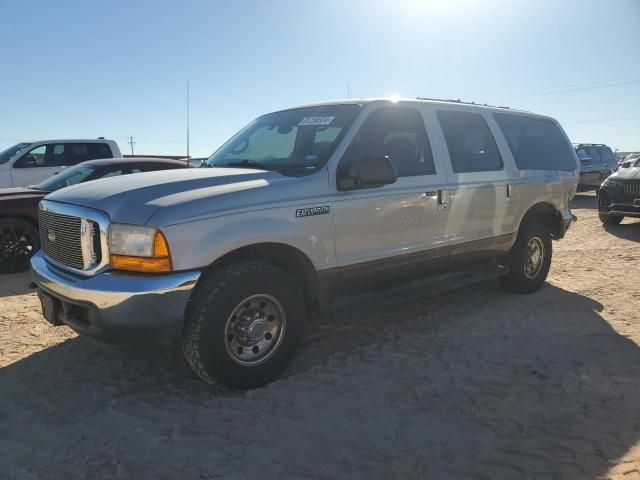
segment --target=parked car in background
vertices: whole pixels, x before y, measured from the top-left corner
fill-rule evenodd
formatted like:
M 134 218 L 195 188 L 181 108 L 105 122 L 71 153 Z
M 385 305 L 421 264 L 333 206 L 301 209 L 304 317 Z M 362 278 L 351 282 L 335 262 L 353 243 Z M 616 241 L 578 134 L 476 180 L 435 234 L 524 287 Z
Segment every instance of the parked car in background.
M 598 200 L 598 207 L 599 217 L 603 224 L 610 225 L 618 224 L 626 217 L 631 217 L 640 218 L 640 157 L 623 162 L 618 171 L 608 177 L 602 184 L 599 191 Z
M 148 159 L 141 158 L 129 159 L 120 158 L 88 161 L 67 169 L 33 186 L 0 189 L 0 273 L 16 272 L 28 268 L 30 258 L 40 246 L 38 230 L 38 202 L 48 194 L 59 189 L 87 181 L 129 174 L 160 170 L 187 168 L 185 162 L 176 160 Z
M 34 184 L 44 180 L 70 166 L 92 159 L 113 158 L 121 157 L 121 153 L 115 140 L 97 139 L 59 140 L 50 140 L 19 143 L 0 152 L 0 187 L 22 186 Z
M 275 379 L 289 363 L 304 333 L 307 314 L 323 307 L 337 294 L 446 271 L 475 272 L 483 276 L 499 276 L 502 287 L 517 293 L 533 293 L 544 284 L 552 259 L 552 239 L 561 239 L 574 218 L 569 206 L 578 182 L 578 159 L 564 131 L 553 118 L 508 109 L 442 101 L 398 100 L 356 100 L 310 105 L 263 115 L 238 133 L 207 160 L 207 168 L 133 176 L 118 181 L 106 180 L 53 193 L 39 204 L 43 247 L 31 260 L 32 275 L 38 287 L 44 317 L 54 325 L 66 324 L 83 334 L 114 342 L 176 333 L 182 336 L 184 356 L 195 373 L 208 383 L 218 379 L 234 388 L 253 388 Z M 73 235 L 59 238 L 58 231 Z
M 635 160 L 640 159 L 640 153 L 631 153 L 626 156 L 618 162 L 619 166 L 619 168 L 623 166 L 632 166 Z
M 192 157 L 187 160 L 190 166 L 193 167 L 201 167 L 205 163 L 208 158 L 209 157 Z
M 613 172 L 618 168 L 618 164 L 616 160 L 613 152 L 609 146 L 602 144 L 583 144 L 574 145 L 576 152 L 580 161 L 580 178 L 578 187 L 579 191 L 598 190 L 602 182 Z

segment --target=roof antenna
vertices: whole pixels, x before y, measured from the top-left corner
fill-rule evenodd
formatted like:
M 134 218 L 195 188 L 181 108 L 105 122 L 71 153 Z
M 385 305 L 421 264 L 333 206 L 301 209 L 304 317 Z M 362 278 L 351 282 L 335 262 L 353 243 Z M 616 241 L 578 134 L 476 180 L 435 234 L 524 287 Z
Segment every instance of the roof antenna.
M 186 149 L 187 163 L 190 158 L 190 142 L 189 119 L 189 78 L 187 78 L 186 85 Z

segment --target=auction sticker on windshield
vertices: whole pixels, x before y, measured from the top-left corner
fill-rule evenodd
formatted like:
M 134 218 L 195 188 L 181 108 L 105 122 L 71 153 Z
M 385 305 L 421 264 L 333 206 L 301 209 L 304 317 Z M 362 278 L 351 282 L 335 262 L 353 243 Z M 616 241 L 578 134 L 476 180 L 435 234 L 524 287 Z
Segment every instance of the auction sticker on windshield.
M 335 116 L 314 116 L 310 117 L 305 117 L 299 122 L 298 126 L 326 126 L 330 125 L 335 118 Z

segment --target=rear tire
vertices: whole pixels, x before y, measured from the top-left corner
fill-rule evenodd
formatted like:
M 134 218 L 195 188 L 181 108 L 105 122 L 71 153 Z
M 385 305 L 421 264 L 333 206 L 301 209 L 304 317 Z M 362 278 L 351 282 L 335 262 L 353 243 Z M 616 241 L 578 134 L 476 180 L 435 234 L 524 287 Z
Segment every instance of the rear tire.
M 602 224 L 607 225 L 617 225 L 621 223 L 621 222 L 624 218 L 624 216 L 619 215 L 603 214 L 599 214 L 599 218 Z
M 258 261 L 246 261 L 225 266 L 207 273 L 200 279 L 187 309 L 183 334 L 183 351 L 188 364 L 201 379 L 211 384 L 218 380 L 232 389 L 251 389 L 269 383 L 281 374 L 290 362 L 303 336 L 306 322 L 306 311 L 303 293 L 295 280 L 286 272 L 270 264 Z
M 551 265 L 552 251 L 552 243 L 550 234 L 545 224 L 539 218 L 532 218 L 521 225 L 516 242 L 510 252 L 510 269 L 509 273 L 499 278 L 500 286 L 509 291 L 524 294 L 532 293 L 540 289 L 546 280 Z
M 29 269 L 30 259 L 33 255 L 40 247 L 39 233 L 36 227 L 27 221 L 19 218 L 6 218 L 0 220 L 0 273 L 13 273 L 23 271 Z

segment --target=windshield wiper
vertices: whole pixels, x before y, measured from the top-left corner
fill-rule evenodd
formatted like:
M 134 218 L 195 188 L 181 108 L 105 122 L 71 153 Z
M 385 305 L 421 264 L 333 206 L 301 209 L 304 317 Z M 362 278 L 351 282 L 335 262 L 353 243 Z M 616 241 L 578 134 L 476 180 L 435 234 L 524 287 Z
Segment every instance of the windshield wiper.
M 230 167 L 253 168 L 263 169 L 263 170 L 267 169 L 265 165 L 259 163 L 252 160 L 246 159 L 228 163 L 221 165 L 215 165 L 217 166 Z

